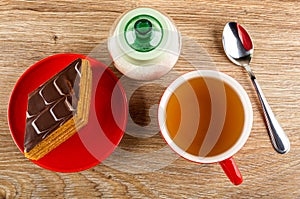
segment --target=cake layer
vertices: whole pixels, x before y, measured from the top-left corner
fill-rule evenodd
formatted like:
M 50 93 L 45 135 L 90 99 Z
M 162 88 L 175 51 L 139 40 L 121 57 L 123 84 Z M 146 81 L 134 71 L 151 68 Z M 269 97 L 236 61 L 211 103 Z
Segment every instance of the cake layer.
M 39 159 L 65 141 L 85 125 L 87 124 L 89 111 L 92 75 L 90 66 L 88 60 L 82 59 L 77 59 L 60 72 L 30 94 L 28 98 L 28 106 L 26 118 L 26 128 L 24 144 L 24 148 L 25 156 L 31 159 Z

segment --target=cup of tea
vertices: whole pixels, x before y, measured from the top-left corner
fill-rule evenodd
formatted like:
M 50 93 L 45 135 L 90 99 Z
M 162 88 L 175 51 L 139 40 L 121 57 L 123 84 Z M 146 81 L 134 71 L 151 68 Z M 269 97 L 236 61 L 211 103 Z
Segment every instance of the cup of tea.
M 159 124 L 162 136 L 171 148 L 182 157 L 188 160 L 199 163 L 219 163 L 231 182 L 236 185 L 241 184 L 243 180 L 240 172 L 234 161 L 232 156 L 239 151 L 248 139 L 252 127 L 253 117 L 253 112 L 250 100 L 246 92 L 240 84 L 231 77 L 221 72 L 210 70 L 197 70 L 185 74 L 181 76 L 168 86 L 163 95 L 159 104 L 158 117 Z

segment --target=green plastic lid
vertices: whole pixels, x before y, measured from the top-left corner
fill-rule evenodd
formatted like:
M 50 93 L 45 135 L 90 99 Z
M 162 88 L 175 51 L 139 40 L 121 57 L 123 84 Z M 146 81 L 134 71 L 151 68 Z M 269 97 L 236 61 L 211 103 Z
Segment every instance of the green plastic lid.
M 139 15 L 134 17 L 126 24 L 124 34 L 125 39 L 128 45 L 135 50 L 139 52 L 147 52 L 151 51 L 157 47 L 161 43 L 163 36 L 163 30 L 162 26 L 158 20 L 153 17 L 149 15 Z

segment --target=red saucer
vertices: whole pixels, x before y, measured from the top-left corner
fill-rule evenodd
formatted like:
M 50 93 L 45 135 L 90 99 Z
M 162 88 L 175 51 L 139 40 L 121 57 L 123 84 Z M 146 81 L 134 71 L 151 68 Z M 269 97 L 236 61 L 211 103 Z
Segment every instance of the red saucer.
M 93 75 L 93 81 L 89 121 L 87 125 L 81 129 L 72 137 L 42 158 L 34 163 L 42 167 L 53 171 L 66 172 L 71 172 L 82 171 L 98 164 L 110 155 L 119 143 L 125 131 L 128 115 L 128 111 L 126 95 L 118 79 L 107 66 L 96 60 L 86 56 L 77 54 L 60 54 L 51 56 L 38 62 L 29 68 L 18 80 L 11 95 L 8 110 L 8 117 L 9 125 L 13 139 L 20 150 L 23 154 L 24 150 L 23 144 L 24 140 L 25 126 L 28 94 L 34 90 L 64 68 L 73 61 L 78 58 L 85 58 L 89 60 L 91 64 Z

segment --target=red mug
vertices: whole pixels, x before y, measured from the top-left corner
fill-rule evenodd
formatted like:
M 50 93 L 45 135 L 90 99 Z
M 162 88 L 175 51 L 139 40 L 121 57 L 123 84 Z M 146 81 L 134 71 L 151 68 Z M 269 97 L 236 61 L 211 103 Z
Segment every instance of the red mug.
M 171 83 L 165 91 L 159 104 L 158 117 L 159 124 L 162 136 L 171 148 L 182 157 L 193 162 L 202 163 L 219 163 L 227 176 L 234 185 L 239 185 L 243 181 L 242 176 L 237 166 L 234 161 L 232 156 L 239 151 L 248 139 L 252 127 L 253 117 L 253 112 L 250 100 L 246 92 L 240 84 L 230 76 L 220 72 L 209 70 L 199 70 L 184 74 Z M 180 97 L 175 91 L 184 84 L 195 78 L 203 78 L 209 92 L 211 111 L 209 116 L 200 111 L 198 107 L 207 107 L 209 105 L 193 106 L 194 103 L 202 103 L 194 97 L 188 92 L 195 92 L 195 90 L 189 90 L 188 85 Z M 229 128 L 227 122 L 231 123 L 235 122 L 232 130 L 236 132 L 236 140 L 229 145 L 222 151 L 209 156 L 215 146 L 225 144 L 224 136 L 221 136 L 225 128 Z M 199 128 L 201 128 L 201 121 L 206 117 L 210 117 L 210 123 L 206 133 L 203 137 L 202 142 L 199 146 L 199 153 L 193 155 L 187 148 L 200 139 L 196 136 Z M 178 97 L 178 104 L 180 104 L 180 124 L 171 123 L 172 114 L 178 114 L 174 112 L 170 115 L 166 112 L 172 107 L 169 103 L 172 95 Z M 224 87 L 225 83 L 235 93 L 240 102 L 241 109 L 235 110 L 235 102 L 230 102 L 233 98 L 227 97 Z M 238 120 L 240 123 L 227 118 L 231 115 L 227 113 L 232 110 L 244 117 L 243 120 Z M 174 134 L 172 125 L 178 125 L 177 131 Z M 184 98 L 188 98 L 188 106 L 186 102 L 179 101 Z M 219 82 L 219 85 L 211 85 L 213 82 Z M 238 129 L 234 127 L 239 125 L 242 127 Z M 225 98 L 226 103 L 221 104 Z M 229 137 L 234 134 L 228 134 Z M 198 110 L 199 114 L 196 114 Z

